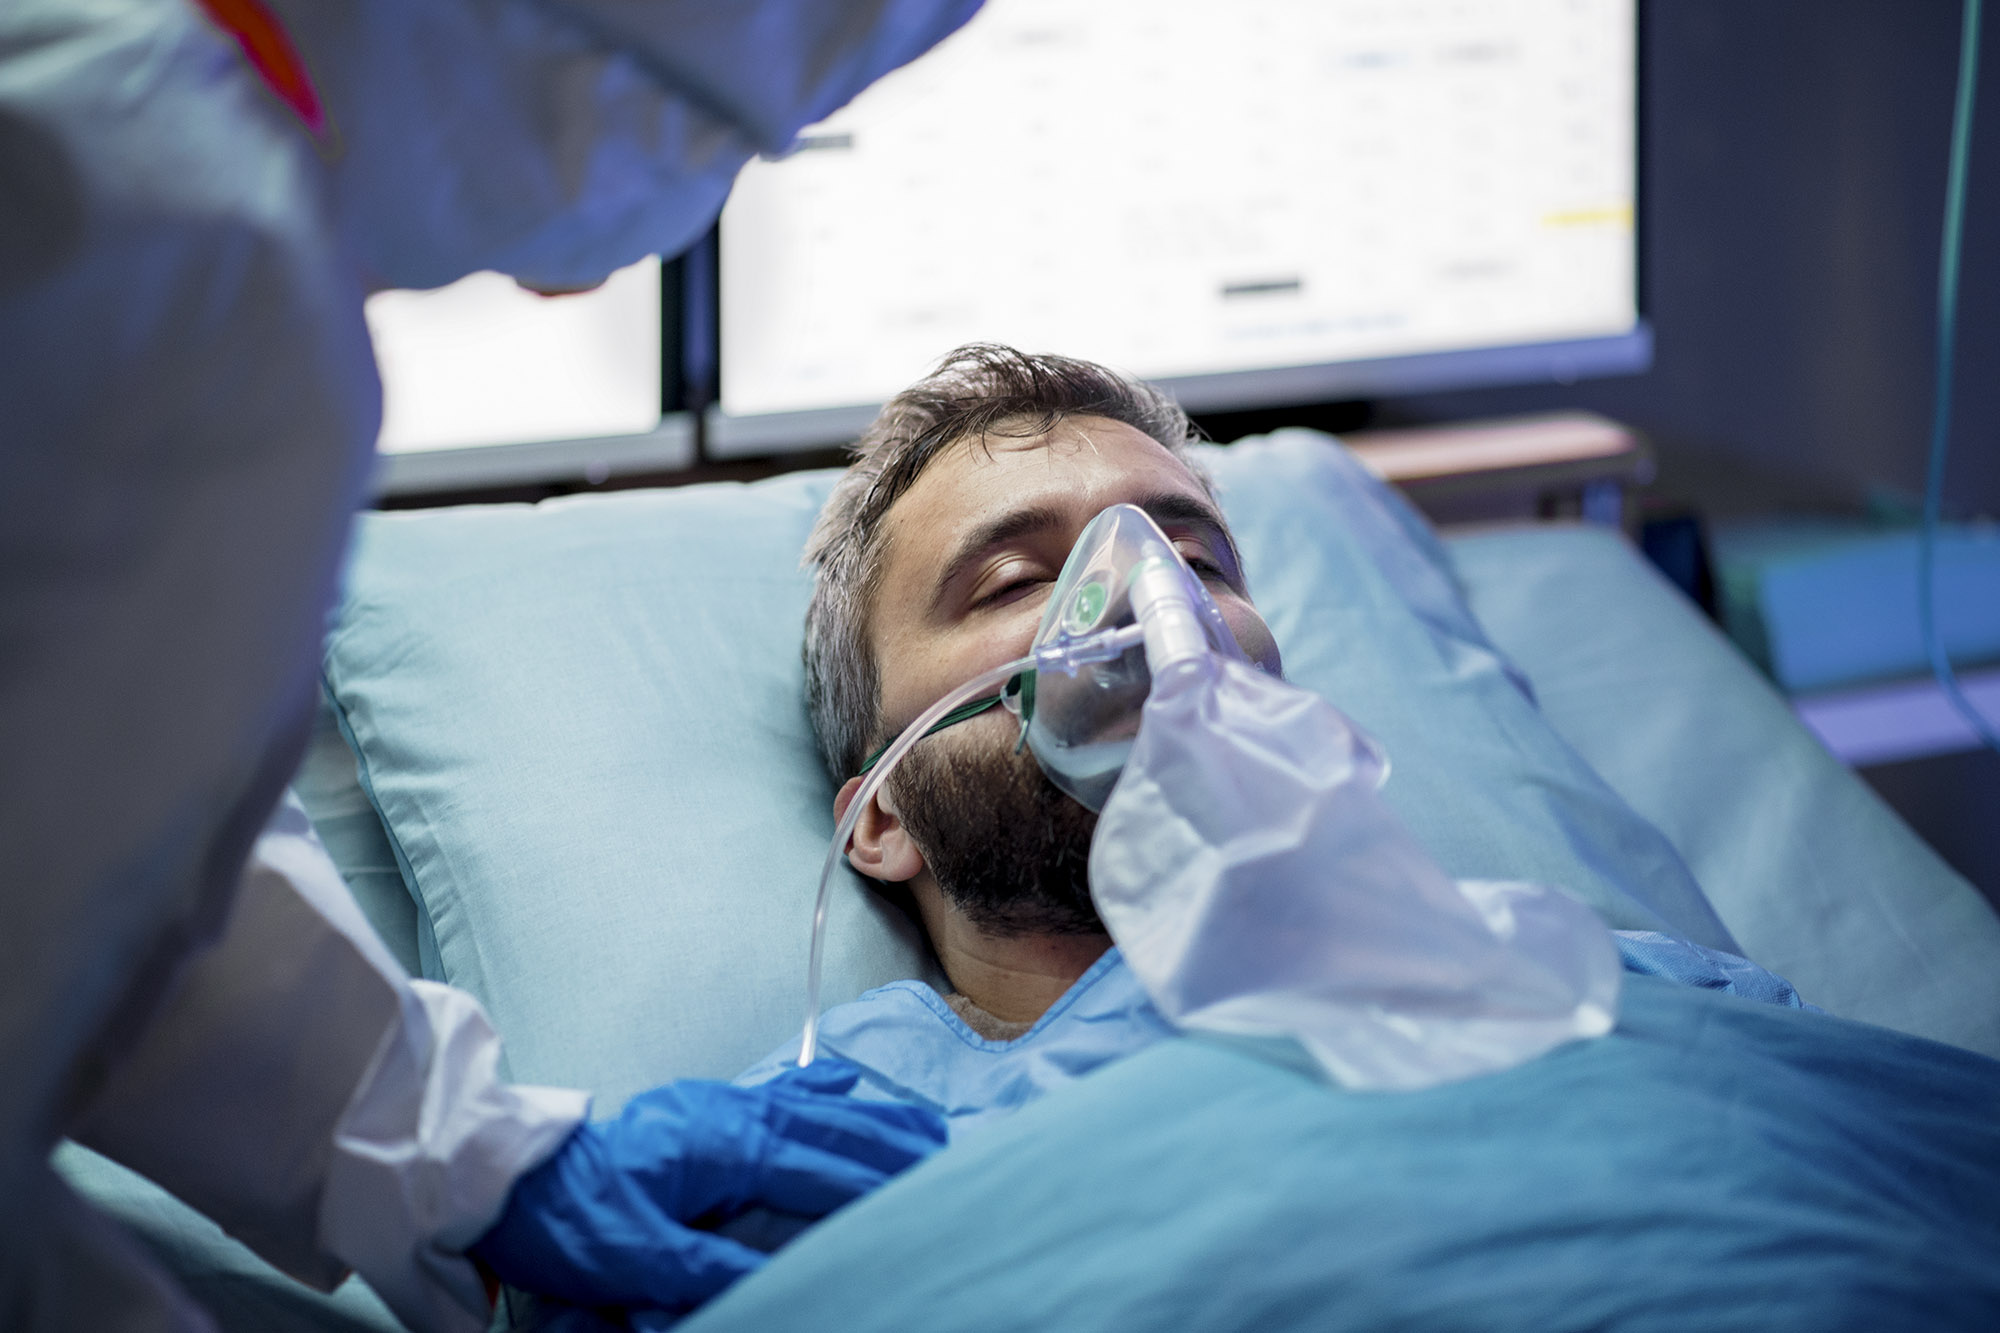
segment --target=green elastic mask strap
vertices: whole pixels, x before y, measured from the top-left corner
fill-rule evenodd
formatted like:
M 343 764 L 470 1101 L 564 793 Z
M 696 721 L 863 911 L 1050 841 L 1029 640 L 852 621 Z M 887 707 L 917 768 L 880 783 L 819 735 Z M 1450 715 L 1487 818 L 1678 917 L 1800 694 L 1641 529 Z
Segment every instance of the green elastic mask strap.
M 1029 729 L 1034 713 L 1037 674 L 1032 671 L 1018 673 L 1008 680 L 1002 698 L 1014 697 L 1020 719 L 1020 727 L 1014 752 L 1017 756 L 1027 744 Z
M 927 737 L 988 711 L 1010 696 L 1018 696 L 1020 702 L 1021 728 L 1016 747 L 1017 754 L 1026 742 L 1028 725 L 1032 717 L 1034 696 L 1034 672 L 1019 672 L 1008 681 L 1003 693 L 968 702 L 948 712 L 925 732 Z M 894 742 L 893 738 L 870 754 L 860 768 L 861 776 L 870 772 Z

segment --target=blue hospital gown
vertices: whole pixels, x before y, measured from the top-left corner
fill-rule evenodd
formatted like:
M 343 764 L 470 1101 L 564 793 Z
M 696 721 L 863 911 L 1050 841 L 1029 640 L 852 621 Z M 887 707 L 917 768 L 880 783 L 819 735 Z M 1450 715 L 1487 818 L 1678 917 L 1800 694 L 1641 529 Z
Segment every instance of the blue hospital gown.
M 946 1117 L 954 1140 L 1063 1084 L 1175 1033 L 1174 1027 L 1157 1011 L 1115 946 L 1100 957 L 1026 1033 L 1008 1042 L 980 1037 L 927 983 L 905 979 L 875 989 L 824 1014 L 820 1036 L 821 1050 L 854 1063 L 863 1073 L 854 1095 L 875 1099 L 897 1099 L 931 1107 Z M 1614 935 L 1626 970 L 1788 1007 L 1805 1007 L 1789 983 L 1744 959 L 1654 932 L 1616 931 Z M 794 1041 L 748 1069 L 736 1081 L 742 1084 L 762 1083 L 796 1060 L 798 1045 Z

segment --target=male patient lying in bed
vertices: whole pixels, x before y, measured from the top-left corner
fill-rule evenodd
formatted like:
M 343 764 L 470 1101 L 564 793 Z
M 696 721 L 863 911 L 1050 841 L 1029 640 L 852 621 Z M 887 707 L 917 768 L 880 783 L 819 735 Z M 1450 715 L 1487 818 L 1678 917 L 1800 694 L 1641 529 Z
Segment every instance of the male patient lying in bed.
M 1026 652 L 1045 599 L 1080 529 L 1105 506 L 1128 501 L 1151 514 L 1203 578 L 1248 657 L 1277 671 L 1278 648 L 1250 599 L 1233 541 L 1206 480 L 1187 457 L 1188 418 L 1159 392 L 1089 363 L 989 347 L 967 349 L 891 402 L 857 446 L 858 460 L 830 496 L 807 551 L 818 572 L 805 635 L 810 708 L 824 758 L 840 786 L 836 814 L 854 797 L 865 757 L 956 684 Z M 1153 1042 L 1171 1031 L 1112 947 L 1089 897 L 1086 870 L 1095 816 L 1052 785 L 1017 743 L 1014 719 L 995 709 L 925 740 L 905 759 L 859 820 L 848 857 L 857 871 L 908 896 L 952 987 L 944 996 L 918 980 L 893 983 L 828 1013 L 822 1047 L 862 1067 L 864 1092 L 928 1103 L 950 1117 L 955 1132 Z M 1742 960 L 1656 934 L 1620 933 L 1627 968 L 1790 1005 L 1800 1003 L 1788 984 Z M 741 1077 L 762 1082 L 795 1056 L 796 1047 L 775 1053 Z

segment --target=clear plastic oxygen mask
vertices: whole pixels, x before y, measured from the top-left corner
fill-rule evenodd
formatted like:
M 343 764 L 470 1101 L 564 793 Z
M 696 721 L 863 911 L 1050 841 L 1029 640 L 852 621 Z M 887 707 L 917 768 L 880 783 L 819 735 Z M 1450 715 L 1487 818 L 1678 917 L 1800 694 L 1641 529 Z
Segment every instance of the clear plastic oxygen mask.
M 1026 744 L 1049 779 L 1089 809 L 1101 810 L 1130 752 L 1155 672 L 1213 655 L 1241 661 L 1245 658 L 1217 605 L 1167 537 L 1142 509 L 1125 503 L 1104 510 L 1081 533 L 1050 596 L 1032 650 L 1038 669 L 1002 699 L 1023 720 Z M 1098 645 L 1120 645 L 1116 655 L 1101 654 Z
M 938 699 L 865 767 L 866 778 L 840 819 L 822 870 L 812 925 L 807 1008 L 799 1065 L 809 1065 L 816 1055 L 826 918 L 834 872 L 844 855 L 860 815 L 902 758 L 925 736 L 1001 702 L 1022 721 L 1022 740 L 1051 781 L 1094 812 L 1103 807 L 1130 752 L 1154 675 L 1223 658 L 1243 662 L 1244 656 L 1214 600 L 1159 526 L 1138 507 L 1122 503 L 1103 510 L 1080 533 L 1052 591 L 1029 654 L 982 673 Z

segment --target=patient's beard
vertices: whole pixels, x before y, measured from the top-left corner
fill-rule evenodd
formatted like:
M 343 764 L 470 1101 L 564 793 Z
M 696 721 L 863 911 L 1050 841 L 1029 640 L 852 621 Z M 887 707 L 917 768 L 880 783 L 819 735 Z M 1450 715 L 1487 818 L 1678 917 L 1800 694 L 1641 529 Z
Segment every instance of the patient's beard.
M 1104 928 L 1089 894 L 1087 873 L 1091 840 L 1098 816 L 1051 784 L 1029 753 L 1014 753 L 1011 743 L 980 744 L 967 734 L 917 746 L 899 765 L 888 781 L 899 812 L 948 901 L 983 933 L 1000 937 L 1103 934 Z

